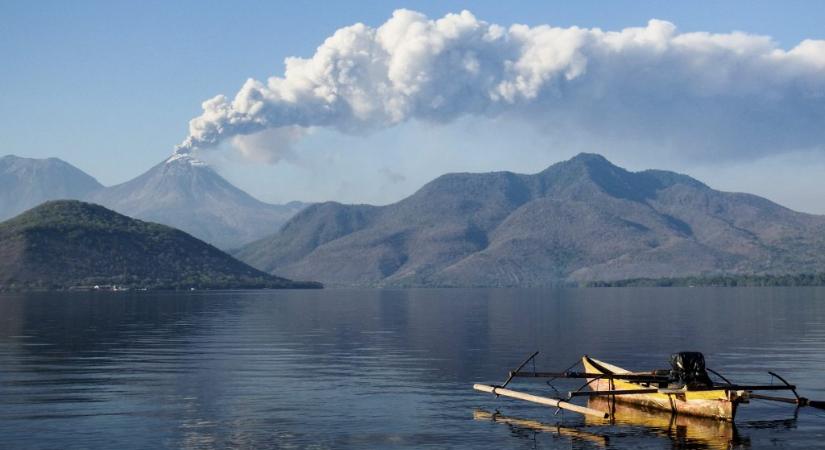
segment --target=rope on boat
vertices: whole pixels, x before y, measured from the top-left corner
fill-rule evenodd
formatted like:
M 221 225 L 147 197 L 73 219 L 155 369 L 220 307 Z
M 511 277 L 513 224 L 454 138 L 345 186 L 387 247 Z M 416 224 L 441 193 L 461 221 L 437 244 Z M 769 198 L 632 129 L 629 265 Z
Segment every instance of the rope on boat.
M 497 387 L 505 388 L 513 379 L 515 373 L 519 372 L 524 366 L 532 360 L 541 352 L 535 351 L 532 355 L 525 360 L 515 371 L 511 371 L 506 380 L 502 385 Z M 535 371 L 535 365 L 534 367 L 534 373 Z
M 561 393 L 551 382 L 559 378 L 558 375 L 547 380 L 546 383 L 554 392 L 557 396 L 561 397 L 562 395 Z M 562 371 L 566 373 L 581 363 L 582 361 L 578 360 L 572 364 Z M 535 372 L 535 360 L 534 363 L 534 374 Z M 558 413 L 558 411 L 555 412 Z
M 718 372 L 706 366 L 706 370 L 717 376 L 729 385 L 733 385 L 733 383 L 728 379 L 722 375 Z

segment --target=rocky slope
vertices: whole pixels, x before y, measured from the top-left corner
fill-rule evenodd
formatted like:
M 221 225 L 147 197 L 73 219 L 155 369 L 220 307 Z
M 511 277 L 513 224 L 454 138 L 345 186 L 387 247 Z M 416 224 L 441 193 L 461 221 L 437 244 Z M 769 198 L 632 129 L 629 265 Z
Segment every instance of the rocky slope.
M 296 278 L 315 279 L 334 285 L 407 286 L 530 286 L 583 281 L 670 277 L 726 273 L 731 274 L 808 273 L 825 271 L 825 217 L 802 214 L 753 195 L 717 191 L 686 175 L 656 170 L 630 172 L 616 166 L 597 154 L 582 154 L 531 176 L 506 172 L 478 174 L 447 174 L 432 181 L 413 195 L 397 203 L 380 207 L 331 203 L 312 205 L 289 221 L 279 233 L 250 244 L 234 253 L 238 258 L 258 268 Z

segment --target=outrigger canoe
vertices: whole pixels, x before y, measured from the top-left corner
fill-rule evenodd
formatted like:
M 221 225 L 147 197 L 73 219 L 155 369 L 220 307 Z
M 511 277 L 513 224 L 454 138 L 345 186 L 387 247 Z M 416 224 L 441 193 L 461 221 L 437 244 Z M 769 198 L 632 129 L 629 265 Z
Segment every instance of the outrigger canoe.
M 501 385 L 474 384 L 476 390 L 546 405 L 604 419 L 612 417 L 612 412 L 588 406 L 577 405 L 571 402 L 575 397 L 606 398 L 613 406 L 617 402 L 681 415 L 710 418 L 733 422 L 739 405 L 757 399 L 794 404 L 798 407 L 807 406 L 825 409 L 825 402 L 809 400 L 797 394 L 796 387 L 774 372 L 768 372 L 782 384 L 760 385 L 745 385 L 733 383 L 717 372 L 705 367 L 704 355 L 697 352 L 682 352 L 671 355 L 671 368 L 642 372 L 632 372 L 612 364 L 584 355 L 580 361 L 584 371 L 543 372 L 522 370 L 539 352 L 535 352 L 516 369 L 510 372 L 506 381 Z M 579 390 L 569 392 L 567 398 L 551 398 L 507 389 L 508 384 L 516 377 L 557 379 L 562 378 L 586 379 L 586 383 Z M 758 391 L 776 391 L 785 390 L 793 393 L 793 398 L 759 394 Z M 709 372 L 721 380 L 715 382 L 710 379 Z

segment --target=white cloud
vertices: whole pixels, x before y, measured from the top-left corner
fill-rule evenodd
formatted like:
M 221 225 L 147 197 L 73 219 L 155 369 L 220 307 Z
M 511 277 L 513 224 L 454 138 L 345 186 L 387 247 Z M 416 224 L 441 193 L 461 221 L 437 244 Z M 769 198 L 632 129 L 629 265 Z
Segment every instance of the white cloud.
M 680 33 L 672 23 L 652 19 L 646 26 L 615 31 L 592 29 L 515 25 L 506 28 L 479 20 L 467 11 L 434 20 L 414 11 L 399 10 L 377 29 L 359 23 L 339 30 L 324 41 L 311 58 L 287 58 L 285 73 L 262 82 L 249 79 L 232 99 L 219 95 L 203 103 L 203 114 L 190 121 L 190 134 L 177 150 L 181 152 L 211 147 L 229 138 L 257 133 L 263 130 L 288 130 L 274 133 L 276 141 L 294 143 L 301 137 L 299 130 L 306 127 L 326 127 L 353 134 L 366 133 L 412 120 L 448 122 L 463 116 L 495 116 L 505 114 L 521 117 L 555 135 L 598 135 L 600 141 L 617 139 L 660 147 L 689 157 L 740 158 L 822 147 L 825 137 L 825 41 L 806 40 L 788 51 L 778 47 L 771 38 L 738 32 L 715 34 L 702 32 Z M 240 151 L 259 156 L 262 152 L 245 147 L 246 137 L 235 141 Z

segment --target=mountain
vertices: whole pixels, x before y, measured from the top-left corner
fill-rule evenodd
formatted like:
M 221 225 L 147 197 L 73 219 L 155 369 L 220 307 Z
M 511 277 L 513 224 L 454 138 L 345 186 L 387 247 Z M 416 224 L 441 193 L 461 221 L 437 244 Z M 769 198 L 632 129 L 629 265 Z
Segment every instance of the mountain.
M 92 285 L 115 285 L 139 288 L 275 288 L 320 287 L 316 284 L 295 282 L 258 271 L 184 232 L 162 225 L 140 221 L 116 213 L 101 206 L 77 201 L 62 200 L 48 202 L 0 224 L 0 289 L 63 289 Z
M 40 159 L 24 158 L 11 155 L 0 157 L 0 221 L 14 216 L 28 209 L 48 200 L 63 199 L 80 199 L 103 187 L 95 179 L 79 169 L 57 158 Z
M 287 222 L 279 233 L 243 247 L 234 256 L 260 269 L 294 277 L 316 279 L 332 285 L 409 286 L 531 286 L 586 281 L 689 276 L 707 274 L 762 274 L 822 272 L 825 268 L 825 217 L 795 212 L 757 196 L 716 191 L 688 176 L 660 170 L 629 172 L 594 154 L 582 154 L 531 176 L 506 172 L 478 174 L 460 173 L 441 176 L 398 203 L 381 207 L 330 203 L 312 205 Z
M 92 193 L 86 199 L 91 202 L 97 203 L 129 216 L 161 223 L 178 228 L 220 248 L 234 248 L 275 232 L 288 219 L 305 206 L 299 202 L 293 202 L 286 205 L 273 205 L 261 202 L 228 182 L 206 164 L 188 155 L 174 155 L 133 180 Z

